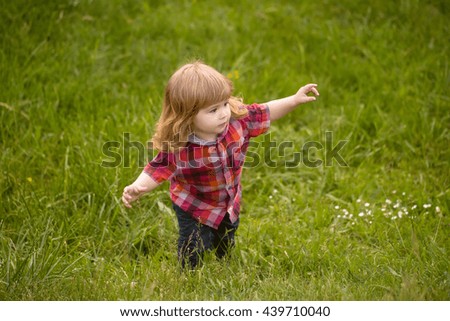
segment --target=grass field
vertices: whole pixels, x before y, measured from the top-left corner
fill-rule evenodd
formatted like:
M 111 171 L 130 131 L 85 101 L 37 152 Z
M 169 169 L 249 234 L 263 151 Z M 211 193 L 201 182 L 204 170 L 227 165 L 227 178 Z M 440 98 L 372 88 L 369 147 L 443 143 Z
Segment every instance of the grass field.
M 0 141 L 1 145 L 0 268 L 0 300 L 450 300 L 450 274 L 449 65 L 448 1 L 265 1 L 218 1 L 0 0 Z M 120 204 L 121 190 L 141 172 L 145 153 L 132 146 L 149 141 L 160 112 L 164 86 L 175 68 L 192 59 L 201 59 L 229 76 L 246 102 L 263 102 L 292 94 L 302 85 L 311 82 L 319 83 L 320 98 L 272 124 L 270 136 L 277 146 L 288 141 L 291 147 L 271 155 L 271 167 L 263 144 L 251 150 L 262 162 L 243 171 L 243 212 L 232 259 L 219 263 L 210 255 L 203 266 L 192 273 L 180 273 L 176 257 L 177 223 L 170 204 L 167 182 L 129 211 Z M 334 162 L 314 167 L 299 163 L 290 168 L 286 166 L 307 141 L 325 146 L 309 156 L 316 161 L 327 157 L 327 131 L 333 135 L 332 147 L 346 140 L 340 152 L 348 167 Z M 122 158 L 118 166 L 104 166 L 110 160 L 103 147 L 108 142 L 119 142 L 113 151 Z M 255 140 L 264 143 L 265 136 Z

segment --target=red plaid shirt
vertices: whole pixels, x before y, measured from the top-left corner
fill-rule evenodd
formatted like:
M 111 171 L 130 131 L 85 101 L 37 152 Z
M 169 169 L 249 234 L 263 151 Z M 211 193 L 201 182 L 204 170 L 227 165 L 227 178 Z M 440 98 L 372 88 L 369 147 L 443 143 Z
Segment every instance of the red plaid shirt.
M 239 217 L 241 196 L 241 174 L 250 138 L 266 133 L 270 126 L 269 106 L 253 104 L 245 107 L 248 111 L 248 115 L 241 119 L 231 119 L 226 129 L 217 137 L 216 141 L 208 142 L 193 136 L 189 137 L 189 141 L 186 146 L 177 152 L 159 152 L 153 160 L 143 169 L 155 182 L 160 183 L 166 180 L 170 181 L 171 200 L 182 209 L 190 214 L 201 223 L 217 229 L 225 215 L 229 213 L 231 222 L 235 222 Z

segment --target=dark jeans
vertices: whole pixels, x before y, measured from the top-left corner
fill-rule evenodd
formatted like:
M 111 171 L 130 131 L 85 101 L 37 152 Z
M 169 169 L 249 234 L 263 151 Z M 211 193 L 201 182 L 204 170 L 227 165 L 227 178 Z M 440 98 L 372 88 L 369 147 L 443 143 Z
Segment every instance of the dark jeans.
M 200 223 L 189 214 L 173 203 L 174 209 L 178 220 L 179 228 L 178 253 L 178 257 L 183 268 L 188 264 L 190 268 L 195 268 L 200 262 L 205 251 L 210 250 L 215 250 L 216 258 L 222 258 L 226 256 L 235 243 L 234 236 L 239 224 L 239 218 L 236 222 L 231 223 L 228 213 L 223 219 L 217 230 Z

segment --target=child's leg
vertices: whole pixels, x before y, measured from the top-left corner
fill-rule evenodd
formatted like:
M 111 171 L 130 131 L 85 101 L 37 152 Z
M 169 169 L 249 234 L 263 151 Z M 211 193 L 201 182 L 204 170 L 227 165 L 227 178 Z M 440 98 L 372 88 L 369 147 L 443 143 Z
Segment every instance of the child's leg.
M 187 213 L 177 206 L 173 205 L 178 221 L 179 226 L 178 257 L 183 269 L 185 268 L 187 263 L 190 268 L 195 268 L 199 264 L 205 250 L 211 249 L 212 246 L 211 241 L 211 229 L 207 226 L 201 224 L 197 221 L 188 213 Z
M 231 248 L 234 247 L 235 243 L 234 237 L 237 229 L 239 225 L 239 219 L 235 222 L 231 224 L 228 213 L 219 226 L 218 230 L 214 232 L 214 236 L 213 245 L 216 250 L 216 255 L 218 258 L 222 258 L 226 256 Z

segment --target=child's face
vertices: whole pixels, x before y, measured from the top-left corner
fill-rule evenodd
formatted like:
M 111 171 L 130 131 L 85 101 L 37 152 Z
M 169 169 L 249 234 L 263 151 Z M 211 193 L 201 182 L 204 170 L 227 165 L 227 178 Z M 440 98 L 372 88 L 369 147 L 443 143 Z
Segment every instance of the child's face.
M 217 104 L 201 109 L 194 117 L 193 121 L 193 125 L 194 131 L 196 136 L 202 139 L 211 141 L 216 139 L 218 135 L 224 131 L 226 127 L 229 122 L 231 116 L 231 112 L 230 107 L 228 101 L 224 101 Z

